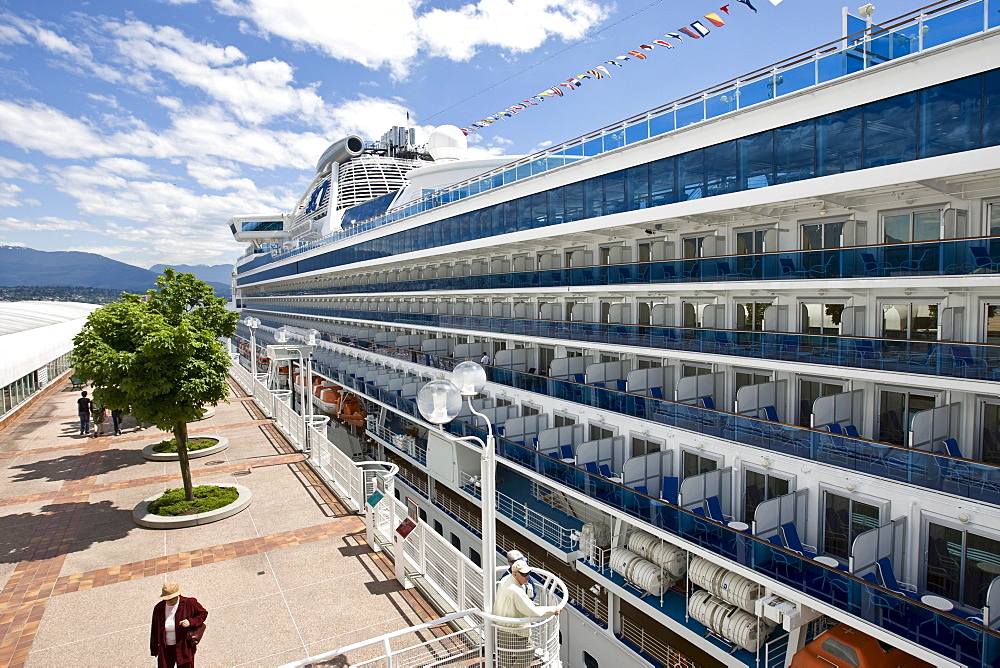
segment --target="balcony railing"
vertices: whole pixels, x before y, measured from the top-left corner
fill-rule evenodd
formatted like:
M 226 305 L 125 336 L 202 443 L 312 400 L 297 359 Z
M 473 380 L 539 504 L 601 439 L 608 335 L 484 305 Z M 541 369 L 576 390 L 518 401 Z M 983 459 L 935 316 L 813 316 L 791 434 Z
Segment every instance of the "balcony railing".
M 327 308 L 293 304 L 258 307 L 252 310 L 263 320 L 271 312 L 349 319 L 354 321 L 465 330 L 478 334 L 495 334 L 547 338 L 591 343 L 754 358 L 781 361 L 992 381 L 1000 380 L 1000 345 L 915 339 L 864 338 L 847 336 L 583 322 L 501 317 L 389 312 Z M 417 352 L 429 366 L 437 366 L 439 361 L 435 356 Z M 534 384 L 544 384 L 544 377 L 537 376 Z
M 604 388 L 493 367 L 489 370 L 492 382 L 612 412 L 624 414 L 681 429 L 815 461 L 837 467 L 1000 506 L 1000 466 L 795 426 Z M 316 372 L 364 393 L 392 408 L 416 418 L 415 404 L 410 400 L 344 373 L 337 365 L 347 356 L 321 350 L 313 364 Z M 432 364 L 438 369 L 449 370 L 461 360 L 428 355 L 424 362 Z M 351 351 L 349 347 L 324 343 L 327 348 Z M 391 358 L 395 349 L 377 351 Z
M 993 28 L 1000 24 L 1000 17 L 990 10 L 990 0 L 940 0 L 866 30 L 836 40 L 624 120 L 419 198 L 385 213 L 286 252 L 254 259 L 239 268 L 244 271 L 309 251 L 427 211 L 591 157 L 818 85 Z
M 892 244 L 816 250 L 791 251 L 577 267 L 371 283 L 286 291 L 262 292 L 246 299 L 252 304 L 254 299 L 285 296 L 384 293 L 520 290 L 573 286 L 658 285 L 683 283 L 901 277 L 987 274 L 1000 273 L 1000 236 L 905 244 Z

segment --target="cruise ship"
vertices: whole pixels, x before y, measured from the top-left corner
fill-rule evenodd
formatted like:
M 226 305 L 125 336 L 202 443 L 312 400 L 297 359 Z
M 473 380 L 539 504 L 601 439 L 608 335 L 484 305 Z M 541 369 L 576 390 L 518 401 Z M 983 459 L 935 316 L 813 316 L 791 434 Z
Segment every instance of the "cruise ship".
M 233 342 L 235 373 L 301 446 L 330 485 L 363 512 L 374 477 L 389 501 L 370 508 L 378 545 L 392 554 L 402 581 L 430 591 L 444 611 L 477 607 L 473 573 L 481 567 L 480 453 L 454 437 L 496 435 L 496 559 L 515 547 L 564 583 L 569 604 L 559 618 L 559 656 L 540 663 L 568 666 L 998 666 L 1000 650 L 1000 2 L 937 2 L 887 22 L 845 13 L 845 29 L 830 43 L 529 156 L 469 160 L 462 130 L 440 126 L 418 147 L 411 129 L 394 128 L 376 142 L 352 135 L 335 142 L 318 161 L 315 177 L 291 212 L 255 212 L 229 220 L 234 237 L 248 244 L 234 271 L 233 295 L 245 321 Z M 443 430 L 424 419 L 415 404 L 419 389 L 470 359 L 486 367 L 488 384 Z M 420 545 L 390 534 L 408 508 L 420 528 Z M 287 341 L 301 342 L 291 355 L 277 355 Z M 361 476 L 382 466 L 393 476 Z M 862 645 L 883 654 L 859 657 Z

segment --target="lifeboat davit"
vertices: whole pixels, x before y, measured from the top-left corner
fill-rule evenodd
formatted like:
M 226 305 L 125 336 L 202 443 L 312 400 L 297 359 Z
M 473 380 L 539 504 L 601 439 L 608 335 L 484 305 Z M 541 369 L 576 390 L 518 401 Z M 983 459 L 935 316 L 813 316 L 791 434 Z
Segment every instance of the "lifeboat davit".
M 361 408 L 360 403 L 356 395 L 352 394 L 347 394 L 344 398 L 338 416 L 339 419 L 347 424 L 358 427 L 363 427 L 368 413 Z

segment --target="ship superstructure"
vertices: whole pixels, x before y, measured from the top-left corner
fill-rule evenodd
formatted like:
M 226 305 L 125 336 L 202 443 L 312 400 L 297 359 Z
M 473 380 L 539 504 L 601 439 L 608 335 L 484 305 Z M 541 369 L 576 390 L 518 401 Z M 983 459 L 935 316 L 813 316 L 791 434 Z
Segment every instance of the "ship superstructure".
M 487 362 L 490 384 L 475 405 L 498 426 L 499 544 L 520 549 L 566 582 L 574 607 L 561 617 L 566 666 L 668 665 L 682 654 L 698 665 L 781 665 L 825 627 L 839 622 L 936 665 L 993 666 L 1000 657 L 1000 148 L 1000 6 L 977 1 L 939 4 L 744 81 L 727 84 L 522 160 L 465 161 L 457 129 L 436 130 L 428 153 L 405 176 L 337 208 L 329 173 L 372 175 L 352 136 L 330 147 L 296 213 L 233 219 L 235 235 L 253 244 L 236 269 L 237 304 L 263 323 L 255 338 L 266 345 L 280 326 L 322 334 L 313 357 L 314 403 L 336 417 L 348 392 L 361 402 L 349 414 L 376 445 L 370 455 L 399 465 L 398 491 L 420 501 L 420 518 L 477 563 L 478 459 L 428 428 L 412 405 L 419 387 L 467 359 Z M 483 434 L 468 412 L 450 427 L 457 434 Z

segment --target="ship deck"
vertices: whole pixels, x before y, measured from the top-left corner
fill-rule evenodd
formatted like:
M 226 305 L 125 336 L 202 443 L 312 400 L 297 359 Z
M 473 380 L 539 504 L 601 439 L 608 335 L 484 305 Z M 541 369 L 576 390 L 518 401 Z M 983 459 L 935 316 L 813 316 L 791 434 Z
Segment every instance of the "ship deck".
M 439 617 L 418 591 L 400 589 L 388 560 L 367 546 L 362 518 L 344 511 L 273 425 L 237 388 L 211 418 L 189 425 L 191 435 L 224 435 L 231 444 L 224 453 L 191 461 L 194 484 L 237 482 L 253 491 L 253 502 L 247 510 L 214 525 L 161 531 L 139 528 L 132 519 L 134 505 L 181 482 L 177 463 L 144 461 L 140 450 L 169 436 L 154 427 L 139 432 L 128 417 L 121 436 L 81 437 L 74 402 L 79 395 L 65 379 L 55 383 L 0 432 L 0 662 L 0 666 L 143 665 L 150 660 L 147 643 L 150 615 L 164 581 L 178 581 L 184 594 L 198 599 L 209 611 L 208 630 L 198 652 L 198 661 L 207 665 L 282 664 Z

